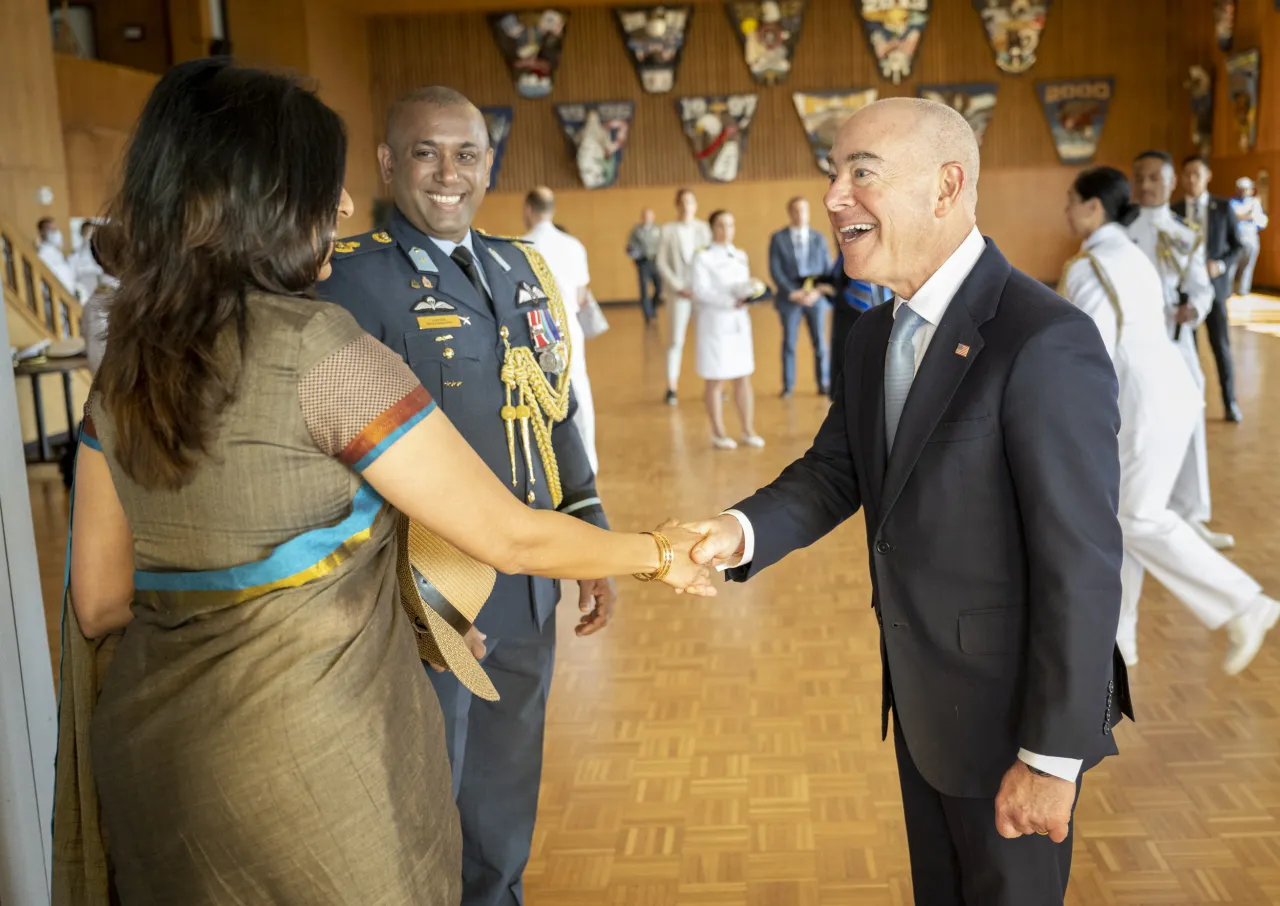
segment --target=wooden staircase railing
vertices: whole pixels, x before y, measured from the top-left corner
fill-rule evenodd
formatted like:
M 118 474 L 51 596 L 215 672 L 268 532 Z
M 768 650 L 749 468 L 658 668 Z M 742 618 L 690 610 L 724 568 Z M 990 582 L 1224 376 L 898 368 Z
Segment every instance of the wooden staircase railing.
M 4 281 L 6 305 L 26 319 L 43 338 L 54 340 L 81 336 L 83 310 L 80 302 L 45 265 L 38 257 L 34 240 L 26 233 L 13 228 L 9 222 L 0 219 L 0 280 Z

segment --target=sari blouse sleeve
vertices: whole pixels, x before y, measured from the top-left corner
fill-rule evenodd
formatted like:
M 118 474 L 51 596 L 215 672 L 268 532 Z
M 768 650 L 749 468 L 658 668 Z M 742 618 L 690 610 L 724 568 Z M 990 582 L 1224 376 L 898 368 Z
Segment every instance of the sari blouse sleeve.
M 402 359 L 393 351 L 362 330 L 348 312 L 334 306 L 327 306 L 304 327 L 300 360 L 299 401 L 306 426 L 317 447 L 328 456 L 335 457 L 357 472 L 363 472 L 413 427 L 433 412 L 437 405 Z

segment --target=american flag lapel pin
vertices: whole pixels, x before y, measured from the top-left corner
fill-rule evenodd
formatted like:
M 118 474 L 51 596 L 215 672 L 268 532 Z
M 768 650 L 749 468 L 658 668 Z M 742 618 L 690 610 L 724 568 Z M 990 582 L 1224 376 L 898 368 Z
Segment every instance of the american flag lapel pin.
M 963 344 L 958 344 L 955 350 L 955 354 L 960 357 L 965 358 L 967 357 L 970 351 L 970 346 Z

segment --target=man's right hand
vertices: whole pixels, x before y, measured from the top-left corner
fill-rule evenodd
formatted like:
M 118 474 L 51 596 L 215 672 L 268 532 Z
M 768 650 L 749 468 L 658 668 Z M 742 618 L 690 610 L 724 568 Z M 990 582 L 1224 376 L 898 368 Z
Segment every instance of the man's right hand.
M 803 304 L 807 294 L 805 290 L 801 289 L 792 290 L 788 295 L 788 300 L 793 303 L 799 304 Z
M 1193 322 L 1198 318 L 1198 313 L 1194 307 L 1188 303 L 1184 305 L 1180 305 L 1175 308 L 1175 321 L 1178 325 Z
M 691 552 L 691 559 L 696 563 L 717 568 L 721 566 L 732 567 L 738 565 L 744 551 L 745 537 L 742 526 L 734 516 L 726 514 L 708 520 L 683 524 L 682 527 L 704 536 L 702 540 L 694 546 Z

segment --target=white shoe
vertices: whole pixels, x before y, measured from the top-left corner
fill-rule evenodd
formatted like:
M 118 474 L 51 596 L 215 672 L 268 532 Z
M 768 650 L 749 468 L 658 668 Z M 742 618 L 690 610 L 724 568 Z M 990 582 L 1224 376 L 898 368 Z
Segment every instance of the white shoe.
M 1127 667 L 1132 667 L 1138 663 L 1138 656 L 1136 648 L 1136 640 L 1118 639 L 1116 644 Z
M 1223 670 L 1229 676 L 1237 675 L 1247 667 L 1259 651 L 1267 633 L 1280 620 L 1280 603 L 1265 595 L 1259 595 L 1255 602 L 1247 611 L 1231 620 L 1226 627 L 1231 646 L 1224 661 Z
M 733 450 L 737 449 L 738 445 L 736 441 L 730 437 L 726 436 L 713 436 L 712 441 L 714 447 L 721 450 Z
M 741 441 L 741 443 L 749 447 L 758 449 L 765 447 L 765 440 L 757 435 L 751 434 L 749 435 L 744 435 Z
M 1222 551 L 1234 548 L 1235 540 L 1231 534 L 1214 532 L 1203 523 L 1196 520 L 1186 520 L 1198 536 L 1216 550 Z

